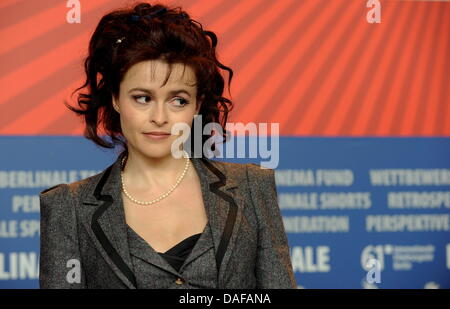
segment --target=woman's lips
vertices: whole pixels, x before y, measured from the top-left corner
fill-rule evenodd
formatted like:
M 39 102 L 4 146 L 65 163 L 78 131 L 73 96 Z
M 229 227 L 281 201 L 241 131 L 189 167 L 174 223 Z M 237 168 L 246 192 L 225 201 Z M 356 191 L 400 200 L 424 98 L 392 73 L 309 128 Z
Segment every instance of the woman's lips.
M 158 140 L 165 139 L 169 137 L 170 135 L 171 134 L 161 133 L 143 133 L 145 136 L 151 139 Z

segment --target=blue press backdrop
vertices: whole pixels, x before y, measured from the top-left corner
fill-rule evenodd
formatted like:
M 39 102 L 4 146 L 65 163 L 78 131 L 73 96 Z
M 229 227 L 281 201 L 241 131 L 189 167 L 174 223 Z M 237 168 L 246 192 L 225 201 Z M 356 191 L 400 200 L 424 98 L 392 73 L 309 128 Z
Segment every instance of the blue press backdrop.
M 276 171 L 279 204 L 283 217 L 291 251 L 291 258 L 299 288 L 450 288 L 450 175 L 450 138 L 324 138 L 280 137 L 279 164 Z M 32 136 L 28 137 L 2 136 L 0 140 L 0 263 L 0 288 L 38 288 L 39 230 L 39 192 L 49 186 L 35 186 L 37 171 L 54 171 L 57 177 L 54 184 L 78 180 L 101 171 L 115 160 L 117 152 L 98 148 L 82 137 L 57 136 Z M 420 169 L 422 184 L 408 185 L 393 176 L 399 170 L 411 174 Z M 420 202 L 396 198 L 389 201 L 388 196 L 404 192 L 419 194 L 427 193 L 435 199 Z M 225 158 L 217 160 L 244 163 L 251 162 L 259 164 L 267 159 L 234 159 Z M 365 264 L 371 257 L 379 262 L 380 269 Z M 438 182 L 430 183 L 435 175 L 442 175 Z

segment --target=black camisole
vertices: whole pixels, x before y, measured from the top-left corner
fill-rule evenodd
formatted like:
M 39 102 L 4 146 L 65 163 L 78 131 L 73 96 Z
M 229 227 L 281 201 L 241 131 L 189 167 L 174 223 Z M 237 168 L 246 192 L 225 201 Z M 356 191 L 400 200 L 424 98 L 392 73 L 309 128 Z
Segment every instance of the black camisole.
M 165 252 L 156 252 L 161 256 L 175 269 L 176 269 L 178 272 L 185 260 L 191 252 L 197 241 L 200 237 L 202 233 L 198 233 L 190 236 L 177 244 Z M 143 241 L 147 243 L 142 237 L 138 234 L 127 224 L 127 228 L 137 237 Z
M 183 240 L 167 251 L 163 253 L 162 252 L 158 252 L 162 257 L 178 271 L 192 250 L 194 246 L 201 234 L 202 233 L 198 233 L 190 236 Z

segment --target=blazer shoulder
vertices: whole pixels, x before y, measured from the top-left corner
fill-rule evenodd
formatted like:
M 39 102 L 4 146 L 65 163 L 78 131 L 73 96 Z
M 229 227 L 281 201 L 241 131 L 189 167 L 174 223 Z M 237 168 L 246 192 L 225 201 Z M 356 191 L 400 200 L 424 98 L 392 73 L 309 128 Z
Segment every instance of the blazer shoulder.
M 64 183 L 59 184 L 55 185 L 44 190 L 40 192 L 39 196 L 40 202 L 41 216 L 46 216 L 45 210 L 55 207 L 51 205 L 61 205 L 66 204 L 62 202 L 69 198 L 68 193 L 68 184 Z M 60 206 L 56 208 L 61 208 Z
M 250 183 L 260 183 L 266 186 L 275 186 L 275 170 L 273 169 L 261 167 L 261 166 L 254 163 L 237 163 L 220 161 L 210 160 L 215 164 L 225 173 L 226 177 L 234 179 L 237 183 L 242 183 L 247 181 Z
M 66 184 L 63 183 L 59 183 L 61 184 L 58 184 L 43 190 L 39 193 L 39 195 L 43 195 L 48 192 L 58 190 L 56 189 L 60 188 Z
M 100 177 L 103 172 L 101 172 L 96 174 L 74 182 L 70 183 L 61 183 L 45 189 L 38 194 L 42 197 L 52 198 L 69 193 L 71 193 L 76 196 L 83 192 L 84 188 L 89 187 L 93 183 Z
M 265 179 L 269 179 L 274 178 L 275 170 L 270 168 L 266 168 L 261 166 L 254 163 L 248 163 L 247 166 L 247 171 L 249 179 L 259 178 L 263 177 Z

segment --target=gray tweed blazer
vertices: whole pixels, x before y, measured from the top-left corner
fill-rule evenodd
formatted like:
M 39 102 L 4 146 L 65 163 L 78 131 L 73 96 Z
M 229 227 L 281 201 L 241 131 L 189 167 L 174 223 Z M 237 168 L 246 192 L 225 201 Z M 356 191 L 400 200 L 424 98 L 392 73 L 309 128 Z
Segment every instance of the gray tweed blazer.
M 226 163 L 204 158 L 190 158 L 200 178 L 203 198 L 211 233 L 210 244 L 196 245 L 178 272 L 152 249 L 150 260 L 151 269 L 145 271 L 155 277 L 155 288 L 215 288 L 297 288 L 290 257 L 290 251 L 278 203 L 273 169 L 263 169 L 255 164 Z M 131 260 L 127 236 L 127 226 L 122 201 L 120 175 L 121 154 L 114 163 L 98 174 L 70 184 L 59 184 L 40 192 L 40 210 L 41 222 L 39 280 L 41 288 L 137 288 L 136 277 Z M 212 283 L 203 278 L 215 278 Z

